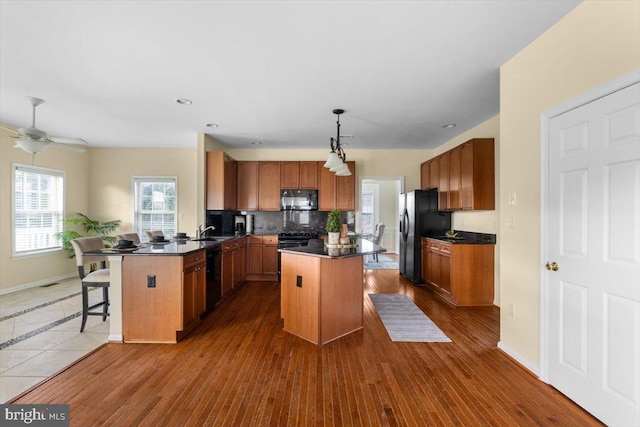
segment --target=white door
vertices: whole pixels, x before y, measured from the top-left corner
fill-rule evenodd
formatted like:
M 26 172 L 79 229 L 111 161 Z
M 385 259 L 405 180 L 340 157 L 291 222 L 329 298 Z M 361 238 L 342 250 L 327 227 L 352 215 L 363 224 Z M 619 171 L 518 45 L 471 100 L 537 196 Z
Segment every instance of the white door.
M 547 265 L 547 288 L 546 357 L 548 382 L 602 421 L 613 426 L 640 426 L 640 84 L 635 84 L 553 118 L 549 122 L 548 208 Z M 552 263 L 557 263 L 557 272 Z

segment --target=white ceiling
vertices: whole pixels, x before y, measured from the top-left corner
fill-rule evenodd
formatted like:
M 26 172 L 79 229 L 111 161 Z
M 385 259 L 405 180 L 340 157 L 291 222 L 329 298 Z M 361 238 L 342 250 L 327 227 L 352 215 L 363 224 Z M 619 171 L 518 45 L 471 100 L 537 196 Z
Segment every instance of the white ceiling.
M 26 94 L 47 100 L 38 108 L 36 125 L 51 136 L 84 138 L 93 147 L 195 147 L 197 133 L 208 133 L 228 146 L 252 148 L 328 147 L 329 138 L 336 135 L 334 108 L 346 109 L 340 120 L 347 149 L 432 149 L 499 113 L 499 67 L 577 6 L 579 1 L 339 1 L 228 1 L 0 1 L 0 122 L 25 128 L 31 124 L 31 107 L 23 99 Z M 176 98 L 191 98 L 193 105 L 177 105 Z M 206 128 L 207 122 L 220 124 L 217 129 Z M 457 123 L 454 129 L 443 129 L 446 123 Z

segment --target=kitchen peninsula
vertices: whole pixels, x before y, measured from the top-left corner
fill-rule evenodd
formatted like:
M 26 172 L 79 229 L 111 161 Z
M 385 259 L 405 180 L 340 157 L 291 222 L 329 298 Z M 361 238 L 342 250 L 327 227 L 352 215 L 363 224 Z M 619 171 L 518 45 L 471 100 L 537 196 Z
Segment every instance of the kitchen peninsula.
M 292 334 L 318 345 L 322 345 L 362 328 L 363 324 L 363 256 L 382 252 L 386 250 L 366 240 L 359 240 L 355 248 L 328 249 L 324 247 L 313 247 L 309 246 L 284 249 L 280 249 L 282 262 L 281 285 L 281 316 L 284 320 L 284 330 Z
M 205 312 L 206 296 L 205 282 L 206 278 L 206 245 L 210 242 L 178 241 L 173 243 L 146 245 L 134 251 L 122 251 L 106 249 L 102 253 L 108 255 L 111 270 L 110 301 L 110 341 L 134 342 L 176 343 L 200 322 L 200 316 Z

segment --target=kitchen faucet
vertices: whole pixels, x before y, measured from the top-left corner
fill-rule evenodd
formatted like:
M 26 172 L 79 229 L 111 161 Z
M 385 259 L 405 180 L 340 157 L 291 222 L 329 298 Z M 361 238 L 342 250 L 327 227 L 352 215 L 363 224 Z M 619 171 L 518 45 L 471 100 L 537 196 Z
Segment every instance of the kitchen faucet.
M 203 225 L 199 225 L 198 229 L 197 238 L 199 239 L 203 237 L 204 233 L 205 233 L 209 230 L 215 230 L 215 227 L 213 226 L 207 226 L 203 231 L 202 226 Z

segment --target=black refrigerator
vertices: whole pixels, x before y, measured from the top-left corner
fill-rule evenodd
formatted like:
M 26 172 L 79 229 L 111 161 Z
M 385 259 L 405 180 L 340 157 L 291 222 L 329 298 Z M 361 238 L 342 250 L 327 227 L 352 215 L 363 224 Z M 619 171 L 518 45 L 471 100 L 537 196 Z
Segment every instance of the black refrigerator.
M 400 222 L 399 226 L 400 236 L 399 273 L 414 283 L 423 283 L 421 276 L 421 237 L 436 236 L 443 236 L 446 231 L 451 229 L 451 212 L 438 212 L 438 195 L 437 190 L 416 190 L 405 193 L 401 193 L 399 202 Z

